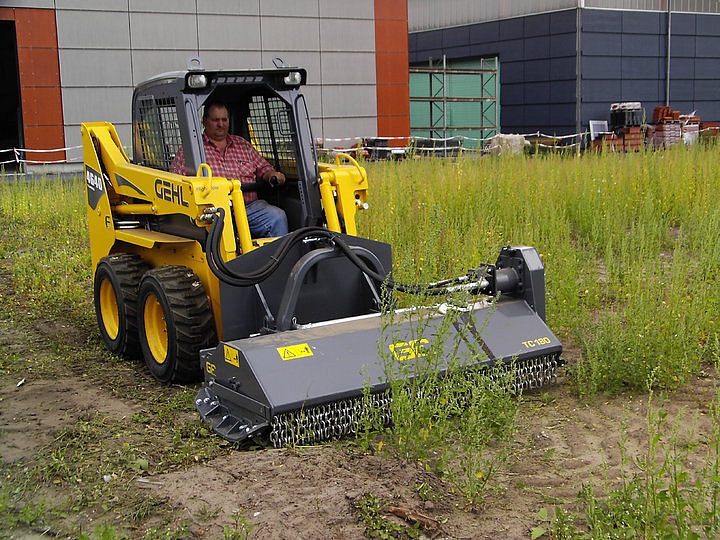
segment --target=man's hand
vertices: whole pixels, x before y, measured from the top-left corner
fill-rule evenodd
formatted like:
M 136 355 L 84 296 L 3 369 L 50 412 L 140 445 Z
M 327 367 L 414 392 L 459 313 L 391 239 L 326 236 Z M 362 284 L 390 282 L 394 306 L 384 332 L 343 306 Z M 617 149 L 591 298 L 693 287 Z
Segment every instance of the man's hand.
M 286 179 L 283 173 L 272 170 L 265 173 L 262 178 L 272 186 L 274 187 L 285 183 Z

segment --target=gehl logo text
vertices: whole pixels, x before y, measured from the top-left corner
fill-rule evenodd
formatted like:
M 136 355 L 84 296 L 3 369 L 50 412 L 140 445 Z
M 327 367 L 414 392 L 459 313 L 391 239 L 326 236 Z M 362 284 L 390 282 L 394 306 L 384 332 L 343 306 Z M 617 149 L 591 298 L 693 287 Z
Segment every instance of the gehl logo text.
M 184 199 L 182 186 L 174 184 L 168 180 L 156 179 L 155 182 L 155 192 L 156 196 L 166 201 L 180 205 L 187 208 L 189 205 Z

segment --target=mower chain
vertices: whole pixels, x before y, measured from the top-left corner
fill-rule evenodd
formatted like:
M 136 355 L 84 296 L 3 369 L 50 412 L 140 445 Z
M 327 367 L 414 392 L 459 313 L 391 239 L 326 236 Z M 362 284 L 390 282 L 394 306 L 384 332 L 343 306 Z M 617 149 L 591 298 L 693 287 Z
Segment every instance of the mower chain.
M 381 392 L 344 400 L 332 402 L 296 411 L 291 411 L 274 416 L 271 422 L 269 438 L 275 448 L 281 447 L 308 444 L 335 439 L 358 432 L 361 421 L 373 429 L 378 429 L 392 425 L 391 393 L 388 389 Z M 506 365 L 505 374 L 502 370 L 490 372 L 490 378 L 498 380 L 504 377 L 506 372 L 514 370 L 515 374 L 514 381 L 510 386 L 518 395 L 524 391 L 537 389 L 554 383 L 557 378 L 557 368 L 564 364 L 559 354 L 549 354 Z

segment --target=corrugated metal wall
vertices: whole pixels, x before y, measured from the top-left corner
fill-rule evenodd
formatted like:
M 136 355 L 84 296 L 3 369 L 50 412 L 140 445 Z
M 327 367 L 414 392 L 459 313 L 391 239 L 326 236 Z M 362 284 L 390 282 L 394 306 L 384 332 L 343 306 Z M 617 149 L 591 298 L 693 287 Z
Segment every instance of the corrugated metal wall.
M 670 7 L 673 12 L 700 13 L 720 13 L 720 3 L 718 0 L 585 0 L 582 3 L 583 7 L 590 8 L 600 8 L 630 10 L 651 11 L 668 11 L 668 1 L 670 2 Z
M 481 1 L 459 0 L 408 0 L 409 16 L 409 31 L 413 32 L 485 22 L 562 10 L 570 8 L 593 8 L 650 11 L 667 11 L 669 1 L 671 9 L 675 12 L 702 13 L 720 13 L 720 1 L 716 0 L 531 0 L 485 0 Z
M 487 0 L 479 1 L 457 0 L 408 0 L 409 17 L 409 28 L 410 32 L 504 19 L 526 15 L 577 7 L 578 0 L 535 0 L 531 1 L 517 0 Z

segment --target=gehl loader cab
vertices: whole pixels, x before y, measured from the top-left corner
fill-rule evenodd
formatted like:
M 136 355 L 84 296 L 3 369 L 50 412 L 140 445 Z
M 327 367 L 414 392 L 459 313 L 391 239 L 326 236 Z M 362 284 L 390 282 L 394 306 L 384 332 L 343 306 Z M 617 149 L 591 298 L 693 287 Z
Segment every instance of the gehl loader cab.
M 339 154 L 332 164 L 318 162 L 302 87 L 307 73 L 298 67 L 267 70 L 191 70 L 160 75 L 136 87 L 132 105 L 133 160 L 128 157 L 111 123 L 84 123 L 82 127 L 90 244 L 94 271 L 94 302 L 101 335 L 110 353 L 129 358 L 143 357 L 151 374 L 164 383 L 204 381 L 194 404 L 219 435 L 234 442 L 265 433 L 276 446 L 330 439 L 354 431 L 363 406 L 378 407 L 385 423 L 391 422 L 387 361 L 403 363 L 409 378 L 438 337 L 441 322 L 454 313 L 451 337 L 443 347 L 447 358 L 435 368 L 442 372 L 460 357 L 466 370 L 500 363 L 514 366 L 518 387 L 538 387 L 554 381 L 562 347 L 545 323 L 544 269 L 535 248 L 504 247 L 495 264 L 485 264 L 460 277 L 419 287 L 403 286 L 393 282 L 391 246 L 356 236 L 355 214 L 367 207 L 367 172 L 349 156 Z M 205 161 L 201 121 L 203 106 L 215 100 L 229 105 L 230 132 L 244 137 L 288 180 L 281 188 L 269 189 L 215 176 Z M 290 233 L 277 239 L 251 237 L 242 192 L 250 188 L 287 213 Z M 394 290 L 440 294 L 461 289 L 477 295 L 470 305 L 454 306 L 447 302 L 430 307 L 404 310 L 389 330 L 381 312 Z M 181 146 L 186 164 L 185 176 L 168 172 Z

